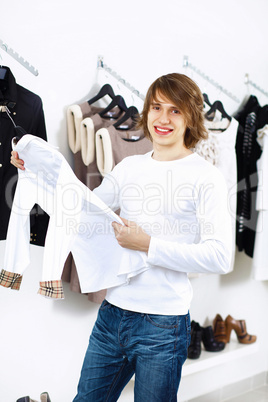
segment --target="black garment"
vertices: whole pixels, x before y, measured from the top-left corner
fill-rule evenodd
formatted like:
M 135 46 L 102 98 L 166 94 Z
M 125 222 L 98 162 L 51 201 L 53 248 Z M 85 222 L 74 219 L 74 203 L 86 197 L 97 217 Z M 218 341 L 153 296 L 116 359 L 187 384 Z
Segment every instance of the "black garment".
M 243 109 L 234 116 L 238 120 L 239 124 L 236 142 L 237 168 L 237 178 L 238 184 L 237 191 L 237 214 L 236 237 L 236 243 L 238 247 L 238 251 L 244 251 L 248 256 L 253 257 L 256 230 L 257 218 L 258 214 L 256 210 L 256 194 L 258 183 L 257 167 L 256 163 L 261 155 L 261 149 L 256 140 L 257 135 L 257 131 L 260 127 L 258 122 L 261 108 L 256 97 L 251 95 L 248 100 Z
M 258 130 L 262 128 L 267 124 L 268 124 L 268 105 L 266 105 L 262 107 L 258 112 L 257 126 L 257 130 Z
M 41 97 L 17 84 L 11 71 L 8 67 L 4 67 L 7 71 L 5 76 L 6 80 L 0 80 L 0 105 L 7 106 L 16 125 L 21 126 L 27 133 L 31 133 L 47 141 L 47 139 L 44 115 Z M 0 114 L 0 240 L 4 240 L 6 236 L 11 209 L 17 181 L 17 169 L 10 163 L 11 151 L 11 140 L 16 134 L 12 122 L 5 111 L 1 111 Z M 44 245 L 44 241 L 48 223 L 48 216 L 40 207 L 36 205 L 31 212 L 31 244 Z

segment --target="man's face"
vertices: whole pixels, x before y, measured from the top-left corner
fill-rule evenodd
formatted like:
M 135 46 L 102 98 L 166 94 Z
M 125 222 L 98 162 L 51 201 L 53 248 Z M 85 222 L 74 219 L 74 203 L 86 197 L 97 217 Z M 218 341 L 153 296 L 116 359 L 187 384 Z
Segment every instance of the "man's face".
M 179 109 L 170 101 L 164 97 L 160 94 L 158 94 L 157 99 L 152 101 L 149 110 L 147 120 L 147 126 L 152 138 L 154 145 L 162 146 L 166 147 L 170 147 L 175 145 L 184 146 L 184 136 L 186 129 L 186 125 L 185 120 Z

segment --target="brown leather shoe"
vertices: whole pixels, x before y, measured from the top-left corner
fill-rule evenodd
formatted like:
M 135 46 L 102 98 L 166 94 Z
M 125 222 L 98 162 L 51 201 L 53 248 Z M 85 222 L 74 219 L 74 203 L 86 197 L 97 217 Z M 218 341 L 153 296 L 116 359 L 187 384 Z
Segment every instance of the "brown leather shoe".
M 226 331 L 226 327 L 225 322 L 221 316 L 220 314 L 217 314 L 213 321 L 213 331 L 215 339 L 218 342 L 222 342 L 227 343 Z
M 255 335 L 249 335 L 247 332 L 245 320 L 235 320 L 232 316 L 228 315 L 225 320 L 226 332 L 226 338 L 228 343 L 230 340 L 231 331 L 233 330 L 236 332 L 237 338 L 239 343 L 246 344 L 250 344 L 255 342 L 257 338 Z

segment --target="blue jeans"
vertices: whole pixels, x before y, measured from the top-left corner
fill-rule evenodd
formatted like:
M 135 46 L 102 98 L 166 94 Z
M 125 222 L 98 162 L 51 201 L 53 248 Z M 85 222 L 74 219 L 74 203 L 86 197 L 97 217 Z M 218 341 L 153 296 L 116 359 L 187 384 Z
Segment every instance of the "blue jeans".
M 85 356 L 78 387 L 78 392 L 73 402 L 110 402 L 117 401 L 123 389 L 135 373 L 134 402 L 177 402 L 177 394 L 181 376 L 181 370 L 187 356 L 187 351 L 190 341 L 190 335 L 191 327 L 189 314 L 179 316 L 144 314 L 124 310 L 115 306 L 104 300 L 99 310 L 98 316 L 89 341 L 89 345 Z

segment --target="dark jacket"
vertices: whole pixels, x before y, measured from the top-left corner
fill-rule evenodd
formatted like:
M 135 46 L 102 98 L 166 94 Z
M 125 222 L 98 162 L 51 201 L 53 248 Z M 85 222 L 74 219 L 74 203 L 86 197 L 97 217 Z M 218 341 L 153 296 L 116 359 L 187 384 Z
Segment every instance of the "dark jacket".
M 16 125 L 21 126 L 25 131 L 41 138 L 47 140 L 45 121 L 42 102 L 40 97 L 27 89 L 17 84 L 11 71 L 8 67 L 4 67 L 7 71 L 4 79 L 0 79 L 0 105 L 7 106 Z M 0 114 L 0 240 L 4 240 L 6 236 L 11 209 L 17 181 L 17 169 L 10 163 L 11 151 L 11 140 L 16 134 L 13 124 L 5 111 L 1 111 Z M 36 205 L 31 212 L 31 244 L 44 245 L 44 241 L 46 233 L 48 221 L 48 216 Z

